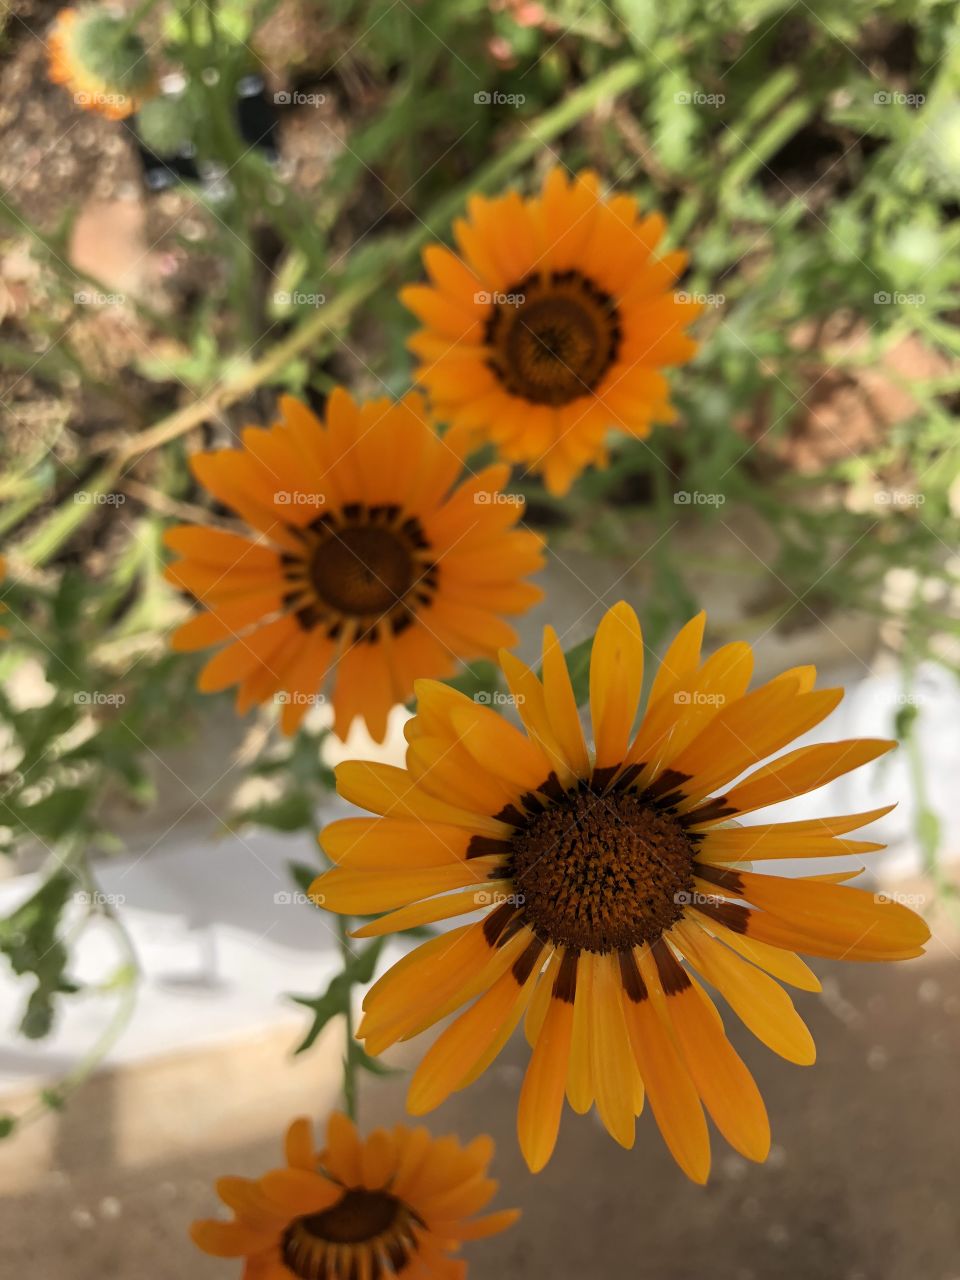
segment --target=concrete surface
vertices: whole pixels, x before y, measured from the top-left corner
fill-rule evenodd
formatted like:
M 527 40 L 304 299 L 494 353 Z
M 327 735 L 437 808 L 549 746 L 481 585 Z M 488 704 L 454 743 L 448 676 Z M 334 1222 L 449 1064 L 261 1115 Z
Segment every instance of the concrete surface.
M 751 1166 L 714 1137 L 714 1171 L 706 1190 L 689 1184 L 668 1158 L 648 1113 L 640 1119 L 635 1150 L 617 1149 L 593 1118 L 566 1114 L 555 1159 L 538 1178 L 527 1175 L 516 1147 L 512 1124 L 527 1046 L 516 1039 L 479 1083 L 427 1118 L 433 1132 L 492 1132 L 498 1144 L 494 1173 L 503 1181 L 497 1204 L 522 1206 L 525 1216 L 508 1234 L 470 1246 L 471 1278 L 589 1280 L 618 1276 L 655 1280 L 959 1280 L 960 1236 L 956 1182 L 960 1113 L 955 1105 L 960 1048 L 960 962 L 956 940 L 936 943 L 929 957 L 903 965 L 847 966 L 817 962 L 826 994 L 796 996 L 820 1046 L 817 1066 L 804 1069 L 782 1063 L 738 1027 L 734 1036 L 766 1095 L 774 1130 L 774 1151 L 766 1167 Z M 281 1130 L 291 1115 L 307 1110 L 323 1116 L 335 1095 L 340 1028 L 334 1024 L 315 1053 L 289 1063 L 290 1028 L 101 1075 L 63 1115 L 49 1117 L 0 1151 L 3 1276 L 59 1280 L 239 1280 L 240 1266 L 197 1254 L 184 1233 L 191 1218 L 215 1213 L 212 1180 L 224 1171 L 252 1175 L 278 1162 Z M 393 1123 L 402 1112 L 403 1078 L 367 1084 L 360 1100 L 363 1124 Z

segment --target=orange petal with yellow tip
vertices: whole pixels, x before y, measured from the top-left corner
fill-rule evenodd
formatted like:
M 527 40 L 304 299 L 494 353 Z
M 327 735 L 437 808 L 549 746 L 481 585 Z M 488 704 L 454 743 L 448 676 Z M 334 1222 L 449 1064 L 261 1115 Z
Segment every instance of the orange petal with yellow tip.
M 744 813 L 789 799 L 820 787 L 840 776 L 870 762 L 894 748 L 897 744 L 891 740 L 869 739 L 854 739 L 845 741 L 820 744 L 799 748 L 757 770 L 717 801 L 709 801 L 702 807 L 706 815 L 702 822 L 706 826 L 723 818 L 710 816 L 714 811 L 725 810 L 727 816 L 731 813 Z M 686 817 L 695 830 L 700 824 L 695 808 Z
M 643 641 L 638 619 L 632 608 L 622 601 L 608 611 L 598 627 L 591 652 L 590 673 L 590 707 L 596 754 L 596 768 L 602 769 L 621 764 L 626 754 L 631 731 L 639 703 L 643 677 Z
M 460 826 L 497 839 L 510 838 L 513 828 L 502 822 L 435 799 L 419 789 L 406 771 L 392 766 L 363 761 L 347 761 L 337 766 L 335 772 L 339 794 L 357 806 L 385 816 L 410 819 L 427 823 L 438 822 L 449 825 Z
M 335 867 L 316 878 L 310 886 L 310 896 L 330 911 L 346 914 L 371 914 L 387 910 L 468 885 L 483 888 L 499 861 L 486 858 L 478 858 L 467 862 L 459 862 L 439 867 L 378 873 L 372 876 L 363 871 L 344 867 Z
M 194 1242 L 203 1252 L 218 1257 L 229 1258 L 240 1257 L 256 1253 L 268 1247 L 271 1241 L 270 1234 L 256 1230 L 236 1222 L 226 1222 L 214 1220 L 201 1220 L 193 1223 L 190 1228 L 190 1235 Z
M 574 1006 L 565 1000 L 551 997 L 525 1075 L 520 1097 L 517 1120 L 519 1142 L 525 1160 L 532 1173 L 539 1172 L 549 1161 L 556 1144 L 566 1088 L 568 1065 L 573 1033 Z
M 724 1033 L 712 1001 L 692 977 L 689 985 L 658 1005 L 658 1010 L 668 1018 L 684 1061 L 705 1106 L 723 1136 L 735 1150 L 749 1159 L 759 1162 L 765 1161 L 770 1151 L 771 1134 L 766 1108 L 754 1079 Z
M 924 919 L 904 905 L 857 888 L 800 878 L 781 877 L 736 870 L 701 867 L 701 875 L 722 894 L 742 898 L 809 933 L 817 933 L 825 940 L 847 941 L 881 951 L 907 950 L 922 946 L 929 940 L 930 930 Z
M 678 1165 L 691 1180 L 702 1185 L 706 1183 L 710 1167 L 710 1150 L 709 1135 L 697 1090 L 667 1029 L 658 1017 L 649 995 L 636 1002 L 627 995 L 622 1002 L 633 1053 L 656 1121 L 665 1142 Z
M 299 1117 L 290 1124 L 285 1137 L 285 1155 L 287 1163 L 290 1167 L 313 1171 L 316 1166 L 316 1152 L 313 1136 L 313 1125 L 308 1117 Z
M 751 1032 L 777 1054 L 799 1065 L 811 1065 L 816 1059 L 815 1045 L 809 1032 L 785 991 L 773 979 L 738 957 L 692 922 L 680 921 L 670 933 L 692 964 L 709 983 L 717 988 Z
M 411 1114 L 419 1115 L 435 1108 L 456 1088 L 459 1082 L 491 1043 L 495 1041 L 503 1024 L 512 1014 L 531 980 L 530 974 L 521 984 L 512 971 L 508 971 L 472 1006 L 444 1031 L 427 1052 L 412 1077 L 407 1096 L 407 1107 Z

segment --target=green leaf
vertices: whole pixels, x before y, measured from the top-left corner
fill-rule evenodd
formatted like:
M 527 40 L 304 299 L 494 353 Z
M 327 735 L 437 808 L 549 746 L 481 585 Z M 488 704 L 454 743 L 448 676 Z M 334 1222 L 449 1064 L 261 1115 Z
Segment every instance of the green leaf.
M 389 1067 L 378 1059 L 371 1057 L 357 1040 L 350 1042 L 349 1051 L 350 1061 L 359 1068 L 379 1077 L 385 1077 L 403 1074 L 401 1070 Z
M 79 828 L 92 799 L 90 789 L 82 787 L 60 787 L 29 806 L 21 804 L 17 798 L 10 804 L 0 802 L 0 824 L 24 827 L 36 838 L 52 845 Z
M 353 983 L 362 984 L 368 983 L 372 980 L 379 955 L 386 941 L 386 937 L 377 937 L 361 952 L 353 956 L 345 970 L 346 974 Z
M 445 682 L 474 701 L 479 701 L 489 705 L 493 700 L 490 695 L 502 689 L 499 667 L 491 661 L 481 660 L 467 665 L 457 676 Z
M 589 699 L 589 671 L 593 640 L 591 636 L 565 652 L 565 656 L 574 694 L 578 707 L 583 706 Z
M 309 894 L 310 887 L 321 871 L 321 868 L 292 860 L 288 860 L 287 867 L 293 880 L 304 894 Z
M 30 1039 L 38 1039 L 47 1035 L 52 1027 L 56 995 L 76 992 L 77 986 L 66 978 L 67 952 L 57 935 L 61 914 L 76 885 L 74 877 L 65 869 L 53 875 L 24 903 L 0 923 L 0 950 L 7 958 L 17 976 L 33 975 L 37 983 L 29 998 L 19 1029 Z
M 0 1141 L 12 1135 L 17 1127 L 17 1118 L 10 1113 L 0 1115 Z
M 312 827 L 314 816 L 314 807 L 310 795 L 298 790 L 289 792 L 276 799 L 255 805 L 233 817 L 230 825 L 235 827 L 244 824 L 257 825 L 288 833 Z
M 331 980 L 323 994 L 317 997 L 291 996 L 293 1001 L 311 1010 L 314 1016 L 313 1021 L 304 1038 L 294 1051 L 298 1055 L 311 1047 L 330 1020 L 339 1014 L 345 1014 L 348 1010 L 351 990 L 354 985 L 365 985 L 371 981 L 385 938 L 377 938 L 360 952 L 351 956 L 344 969 Z
M 291 1000 L 313 1011 L 313 1021 L 305 1036 L 293 1052 L 298 1055 L 311 1048 L 322 1031 L 332 1018 L 347 1011 L 350 989 L 342 973 L 333 978 L 323 996 L 314 998 L 292 995 Z

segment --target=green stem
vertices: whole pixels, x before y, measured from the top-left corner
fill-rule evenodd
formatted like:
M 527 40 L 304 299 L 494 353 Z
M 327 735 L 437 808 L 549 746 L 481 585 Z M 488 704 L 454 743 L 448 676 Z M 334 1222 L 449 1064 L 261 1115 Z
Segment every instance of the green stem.
M 102 468 L 85 484 L 84 488 L 71 494 L 18 550 L 19 557 L 27 566 L 38 567 L 50 559 L 94 510 L 98 510 L 103 498 L 111 492 L 121 476 L 120 462 L 110 462 Z M 85 497 L 85 502 L 78 501 L 81 495 Z
M 345 1016 L 345 1050 L 343 1064 L 342 1088 L 345 1112 L 352 1121 L 357 1122 L 357 1109 L 356 1060 L 354 1051 L 355 1039 L 354 1016 L 352 1000 L 352 983 L 348 987 Z M 350 918 L 342 915 L 337 915 L 337 929 L 341 956 L 345 969 L 350 958 L 349 934 Z
M 355 1024 L 353 1008 L 353 984 L 348 977 L 344 1017 L 345 1036 L 342 1077 L 342 1090 L 344 1110 L 348 1117 L 355 1122 L 357 1118 L 357 1081 L 355 1043 Z M 350 963 L 352 955 L 349 932 L 352 918 L 337 913 L 336 921 L 339 950 L 345 976 L 351 972 Z M 320 841 L 320 827 L 314 823 L 313 834 L 316 847 L 323 853 Z M 333 863 L 326 859 L 327 867 L 333 867 Z

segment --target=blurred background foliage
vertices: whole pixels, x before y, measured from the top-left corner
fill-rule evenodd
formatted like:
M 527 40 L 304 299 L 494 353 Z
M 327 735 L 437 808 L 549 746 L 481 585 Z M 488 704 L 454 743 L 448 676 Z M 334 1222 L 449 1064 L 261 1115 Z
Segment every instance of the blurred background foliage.
M 83 113 L 45 77 L 44 38 L 56 6 L 29 0 L 0 17 L 0 256 L 0 409 L 3 413 L 0 542 L 10 561 L 1 674 L 16 678 L 0 700 L 0 843 L 23 866 L 44 865 L 39 893 L 0 926 L 0 948 L 25 983 L 24 1035 L 46 1035 L 59 998 L 75 991 L 61 919 L 84 884 L 86 906 L 70 937 L 93 917 L 123 924 L 96 892 L 92 856 L 116 847 L 108 800 L 150 804 L 153 757 L 194 733 L 213 703 L 193 693 L 194 662 L 167 653 L 163 636 L 185 608 L 162 580 L 161 530 L 205 506 L 184 465 L 188 449 L 229 442 L 244 422 L 268 420 L 278 390 L 293 390 L 319 409 L 335 381 L 366 395 L 408 389 L 411 319 L 395 299 L 398 285 L 419 275 L 418 250 L 432 238 L 445 239 L 469 192 L 532 187 L 547 166 L 588 167 L 669 217 L 670 241 L 691 251 L 683 289 L 706 298 L 697 360 L 673 376 L 681 424 L 640 443 L 613 439 L 609 470 L 587 474 L 562 504 L 518 474 L 530 520 L 558 547 L 635 557 L 638 515 L 664 526 L 749 516 L 763 531 L 764 559 L 733 543 L 698 565 L 724 579 L 754 576 L 756 608 L 737 633 L 810 625 L 835 613 L 894 618 L 907 671 L 932 653 L 956 666 L 958 508 L 956 411 L 960 395 L 960 29 L 952 0 L 700 0 L 528 1 L 168 0 L 145 6 L 140 28 L 165 93 L 121 124 Z M 280 778 L 276 795 L 224 816 L 225 822 L 307 830 L 328 775 L 315 734 L 283 745 L 265 730 L 250 751 L 250 776 Z M 654 546 L 641 613 L 653 642 L 697 608 L 688 558 L 668 536 Z M 133 250 L 111 264 L 109 208 L 134 208 Z M 492 672 L 481 665 L 463 676 L 472 689 L 491 688 Z M 890 601 L 892 571 L 911 574 L 907 596 Z M 325 996 L 303 999 L 320 1021 L 337 1010 Z M 134 967 L 122 949 L 115 983 L 126 993 Z M 922 814 L 924 846 L 936 861 L 936 831 Z

